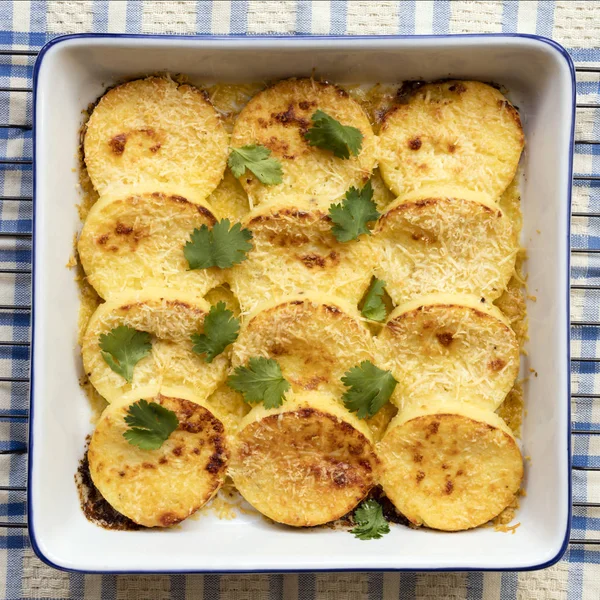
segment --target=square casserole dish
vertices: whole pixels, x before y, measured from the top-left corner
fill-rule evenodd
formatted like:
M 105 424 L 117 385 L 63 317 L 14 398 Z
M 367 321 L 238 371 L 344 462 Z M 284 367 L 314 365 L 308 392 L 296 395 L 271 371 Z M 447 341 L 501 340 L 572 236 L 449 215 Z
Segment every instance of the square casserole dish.
M 75 35 L 54 39 L 41 52 L 35 67 L 34 134 L 34 275 L 29 486 L 29 532 L 38 557 L 57 568 L 90 572 L 195 572 L 359 570 L 520 570 L 546 567 L 558 560 L 568 544 L 570 514 L 569 235 L 574 109 L 574 68 L 566 51 L 550 40 L 531 36 L 504 35 L 328 38 L 190 37 L 111 35 Z M 497 532 L 489 526 L 453 534 L 393 525 L 390 535 L 368 543 L 333 529 L 296 530 L 269 523 L 260 517 L 241 515 L 232 520 L 219 520 L 210 511 L 175 528 L 159 531 L 107 531 L 86 520 L 80 507 L 74 478 L 87 436 L 92 430 L 90 406 L 77 380 L 82 373 L 77 342 L 78 288 L 72 271 L 64 267 L 73 251 L 73 234 L 81 228 L 76 205 L 79 201 L 77 148 L 83 110 L 111 85 L 124 78 L 162 71 L 188 74 L 193 82 L 241 82 L 311 75 L 314 68 L 317 75 L 338 83 L 399 82 L 409 79 L 470 78 L 502 84 L 521 113 L 527 146 L 522 159 L 523 245 L 527 246 L 528 287 L 538 300 L 528 305 L 530 338 L 522 365 L 524 375 L 533 367 L 540 374 L 525 384 L 526 415 L 522 430 L 523 453 L 526 457 L 525 496 L 515 519 L 521 524 L 514 534 Z

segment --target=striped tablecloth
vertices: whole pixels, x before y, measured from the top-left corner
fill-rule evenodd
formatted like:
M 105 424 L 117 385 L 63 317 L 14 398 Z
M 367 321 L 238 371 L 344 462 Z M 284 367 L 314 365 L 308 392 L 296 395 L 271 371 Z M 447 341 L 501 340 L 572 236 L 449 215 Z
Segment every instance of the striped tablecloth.
M 79 32 L 121 32 L 163 34 L 364 34 L 437 34 L 499 32 L 535 33 L 553 38 L 565 46 L 579 67 L 600 66 L 600 1 L 530 1 L 478 2 L 441 0 L 396 2 L 283 0 L 271 2 L 251 1 L 118 1 L 94 0 L 62 2 L 49 0 L 32 2 L 0 0 L 0 49 L 36 50 L 55 35 Z M 44 565 L 32 553 L 25 529 L 0 527 L 0 598 L 168 599 L 203 598 L 207 600 L 316 599 L 388 600 L 405 599 L 532 599 L 600 599 L 600 546 L 572 544 L 561 562 L 547 570 L 532 573 L 332 574 L 209 576 L 103 576 L 59 573 Z M 23 56 L 0 57 L 0 279 L 0 340 L 27 342 L 29 335 L 29 311 L 11 308 L 30 304 L 31 215 L 32 173 L 32 134 L 28 128 L 5 128 L 5 124 L 25 124 L 31 121 L 32 96 L 26 91 L 6 92 L 5 88 L 30 88 L 34 58 Z M 26 517 L 25 494 L 21 491 L 4 491 L 3 487 L 25 486 L 26 454 L 5 452 L 26 449 L 27 383 L 1 380 L 27 378 L 28 350 L 27 345 L 0 346 L 0 522 L 23 523 Z M 577 111 L 574 206 L 572 247 L 600 249 L 600 218 L 589 217 L 589 213 L 600 213 L 600 144 L 600 109 L 589 107 Z M 584 396 L 600 393 L 600 366 L 592 362 L 574 362 L 572 375 L 574 395 L 574 426 L 579 430 L 600 429 L 600 400 Z M 576 287 L 600 285 L 600 254 L 574 253 L 572 277 Z M 573 289 L 573 322 L 600 321 L 600 290 Z M 599 356 L 600 327 L 576 325 L 573 329 L 572 355 L 578 358 Z M 600 538 L 600 508 L 574 508 L 572 538 Z M 574 465 L 600 467 L 600 436 L 574 435 Z M 600 502 L 600 473 L 574 471 L 575 502 Z M 600 74 L 582 71 L 578 72 L 578 103 L 586 105 L 600 104 Z M 5 164 L 6 158 L 22 162 Z

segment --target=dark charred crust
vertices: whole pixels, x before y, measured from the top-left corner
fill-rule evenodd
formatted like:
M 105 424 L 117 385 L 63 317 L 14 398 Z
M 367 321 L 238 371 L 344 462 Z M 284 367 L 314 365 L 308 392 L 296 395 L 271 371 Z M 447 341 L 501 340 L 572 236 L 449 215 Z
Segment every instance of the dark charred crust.
M 444 490 L 445 494 L 449 495 L 452 494 L 454 488 L 454 484 L 453 483 L 450 479 L 446 481 Z
M 439 340 L 438 341 L 442 346 L 447 347 L 451 344 L 453 340 L 453 336 L 452 333 L 448 332 L 443 332 L 441 333 L 437 333 L 435 337 Z
M 410 149 L 415 151 L 420 149 L 422 145 L 421 139 L 418 137 L 416 137 L 410 140 L 409 140 L 408 144 Z
M 106 529 L 113 530 L 125 530 L 134 531 L 146 528 L 126 517 L 114 509 L 104 498 L 96 487 L 92 480 L 89 467 L 88 455 L 87 450 L 80 462 L 75 479 L 77 484 L 82 511 L 88 520 Z M 121 472 L 119 474 L 122 478 L 125 474 Z
M 162 465 L 168 463 L 168 459 L 164 456 L 160 458 L 158 462 Z
M 166 512 L 161 515 L 158 519 L 162 526 L 167 527 L 178 523 L 182 521 L 183 519 L 174 513 L 170 512 Z
M 298 382 L 304 389 L 309 390 L 314 390 L 318 389 L 319 385 L 324 382 L 328 381 L 327 377 L 315 376 L 308 380 Z
M 192 204 L 187 199 L 182 196 L 178 195 L 170 195 L 169 198 L 172 201 L 179 204 Z M 198 208 L 202 208 L 199 205 Z
M 155 153 L 161 148 L 161 146 L 160 142 L 158 142 L 153 146 L 152 146 L 149 148 L 150 152 Z
M 463 93 L 468 90 L 467 89 L 465 85 L 461 82 L 457 82 L 448 87 L 449 91 L 458 93 L 459 94 Z
M 420 470 L 420 471 L 417 472 L 416 477 L 416 483 L 419 484 L 425 477 L 425 472 Z
M 430 436 L 435 435 L 437 434 L 439 429 L 440 423 L 439 421 L 434 421 L 430 423 L 429 424 L 427 428 L 426 439 L 429 439 Z
M 415 463 L 419 463 L 422 462 L 423 458 L 423 455 L 419 453 L 415 453 L 413 456 L 413 460 Z
M 179 446 L 177 446 L 172 451 L 174 455 L 178 457 L 182 455 L 183 451 L 183 447 Z
M 108 240 L 110 236 L 111 235 L 107 233 L 102 235 L 97 239 L 97 244 L 101 245 L 105 245 Z
M 304 304 L 304 301 L 300 300 L 294 300 L 290 302 L 290 305 L 300 305 Z
M 503 369 L 506 365 L 506 361 L 503 361 L 505 360 L 499 358 L 495 358 L 488 363 L 488 368 L 493 371 L 497 372 Z
M 397 91 L 396 96 L 396 101 L 402 104 L 406 104 L 419 88 L 420 89 L 426 82 L 418 80 L 405 80 L 400 86 Z
M 454 144 L 449 144 L 448 146 L 448 150 L 450 153 L 454 153 L 456 149 L 456 145 Z
M 202 206 L 198 205 L 196 207 L 198 211 L 198 213 L 205 217 L 210 223 L 214 225 L 217 221 L 217 220 L 210 210 Z
M 142 467 L 146 469 L 154 469 L 157 467 L 153 464 L 148 462 L 144 462 L 143 464 L 142 462 Z
M 117 222 L 115 229 L 115 233 L 118 235 L 127 235 L 131 234 L 134 230 L 133 228 L 123 224 L 119 222 Z
M 123 133 L 115 136 L 111 139 L 108 143 L 113 153 L 117 155 L 122 155 L 124 151 L 127 139 L 127 135 Z
M 316 254 L 310 254 L 306 255 L 300 257 L 300 259 L 304 264 L 307 268 L 311 269 L 315 267 L 325 267 L 327 261 L 322 257 Z
M 341 312 L 337 307 L 330 305 L 323 305 L 324 310 L 329 313 L 332 314 L 337 315 L 341 314 Z
M 290 103 L 286 111 L 279 113 L 271 113 L 271 118 L 275 121 L 285 126 L 287 125 L 298 126 L 302 133 L 305 133 L 308 129 L 310 124 L 309 121 L 295 114 L 293 103 Z
M 315 101 L 300 101 L 298 105 L 300 109 L 305 110 L 309 110 L 309 109 L 317 106 L 317 102 Z

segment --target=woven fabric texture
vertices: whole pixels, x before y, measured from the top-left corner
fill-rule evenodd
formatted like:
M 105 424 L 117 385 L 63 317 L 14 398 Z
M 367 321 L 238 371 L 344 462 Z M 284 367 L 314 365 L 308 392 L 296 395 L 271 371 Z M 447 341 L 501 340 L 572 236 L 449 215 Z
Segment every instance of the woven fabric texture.
M 2 0 L 0 4 L 0 49 L 36 50 L 56 35 L 83 32 L 120 32 L 158 34 L 285 34 L 289 35 L 442 34 L 498 32 L 533 33 L 553 38 L 567 48 L 577 66 L 600 66 L 600 1 L 508 1 L 493 2 L 451 1 L 286 0 L 272 1 L 112 1 L 100 0 L 31 2 Z M 155 600 L 201 598 L 208 600 L 435 600 L 560 600 L 568 598 L 590 600 L 600 599 L 600 546 L 572 545 L 558 564 L 544 571 L 528 573 L 416 573 L 247 575 L 105 576 L 61 573 L 41 563 L 31 550 L 25 529 L 0 527 L 0 599 L 62 598 Z M 32 132 L 27 129 L 0 128 L 0 159 L 22 159 L 22 164 L 0 164 L 0 269 L 24 272 L 0 273 L 0 339 L 26 343 L 29 337 L 29 312 L 2 309 L 2 305 L 30 305 L 31 240 L 25 235 L 32 227 L 31 201 L 14 199 L 32 197 Z M 26 486 L 26 455 L 3 453 L 10 450 L 25 450 L 28 421 L 24 418 L 0 418 L 0 522 L 21 523 L 26 519 L 25 492 L 1 490 L 4 486 Z M 574 180 L 574 213 L 600 212 L 600 144 L 577 143 L 574 172 L 581 176 L 597 176 L 597 180 Z M 4 56 L 0 58 L 0 89 L 31 87 L 34 57 Z M 0 124 L 31 123 L 32 94 L 0 91 Z M 27 382 L 0 382 L 0 414 L 25 418 L 27 411 Z M 0 378 L 28 378 L 28 346 L 0 346 Z M 600 291 L 576 289 L 572 293 L 573 321 L 600 321 Z M 574 394 L 600 394 L 600 364 L 575 362 L 571 374 Z M 573 254 L 572 282 L 600 286 L 600 254 Z M 574 216 L 572 244 L 575 248 L 600 248 L 600 219 Z M 572 331 L 572 355 L 592 358 L 600 352 L 600 328 L 575 326 Z M 600 538 L 600 508 L 575 508 L 572 537 Z M 600 436 L 574 435 L 574 465 L 600 466 Z M 573 403 L 574 426 L 582 431 L 600 427 L 600 401 L 582 398 Z M 600 502 L 600 473 L 574 472 L 574 501 Z M 600 141 L 600 109 L 579 109 L 575 140 Z M 579 72 L 577 88 L 578 103 L 600 104 L 600 74 Z

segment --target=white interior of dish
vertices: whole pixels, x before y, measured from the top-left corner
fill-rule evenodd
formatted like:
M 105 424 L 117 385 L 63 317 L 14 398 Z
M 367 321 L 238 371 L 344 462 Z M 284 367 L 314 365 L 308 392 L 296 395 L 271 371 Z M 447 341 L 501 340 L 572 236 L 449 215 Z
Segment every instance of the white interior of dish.
M 58 567 L 89 571 L 189 571 L 381 569 L 515 569 L 539 566 L 558 557 L 568 531 L 569 491 L 568 233 L 570 180 L 569 159 L 572 116 L 572 77 L 566 57 L 554 46 L 533 38 L 477 37 L 390 39 L 238 39 L 74 38 L 56 43 L 42 55 L 36 87 L 35 162 L 35 274 L 31 468 L 30 479 L 30 530 L 38 553 Z M 187 74 L 195 81 L 243 82 L 312 74 L 314 68 L 316 75 L 337 82 L 399 82 L 406 79 L 469 78 L 502 83 L 519 109 L 524 124 L 527 146 L 523 158 L 522 202 L 524 218 L 523 243 L 528 249 L 529 292 L 538 299 L 528 305 L 531 339 L 523 363 L 524 374 L 532 367 L 540 374 L 526 382 L 526 415 L 522 432 L 526 469 L 525 492 L 516 521 L 522 523 L 513 535 L 484 528 L 453 534 L 393 526 L 391 533 L 378 541 L 362 542 L 345 532 L 328 529 L 297 530 L 269 523 L 259 517 L 241 515 L 232 520 L 219 520 L 210 511 L 173 529 L 132 532 L 106 531 L 88 522 L 81 511 L 73 478 L 82 455 L 85 437 L 92 429 L 89 404 L 78 383 L 81 368 L 77 341 L 78 291 L 73 272 L 64 267 L 72 253 L 73 233 L 81 227 L 75 204 L 79 203 L 77 145 L 83 110 L 117 80 L 162 71 Z

